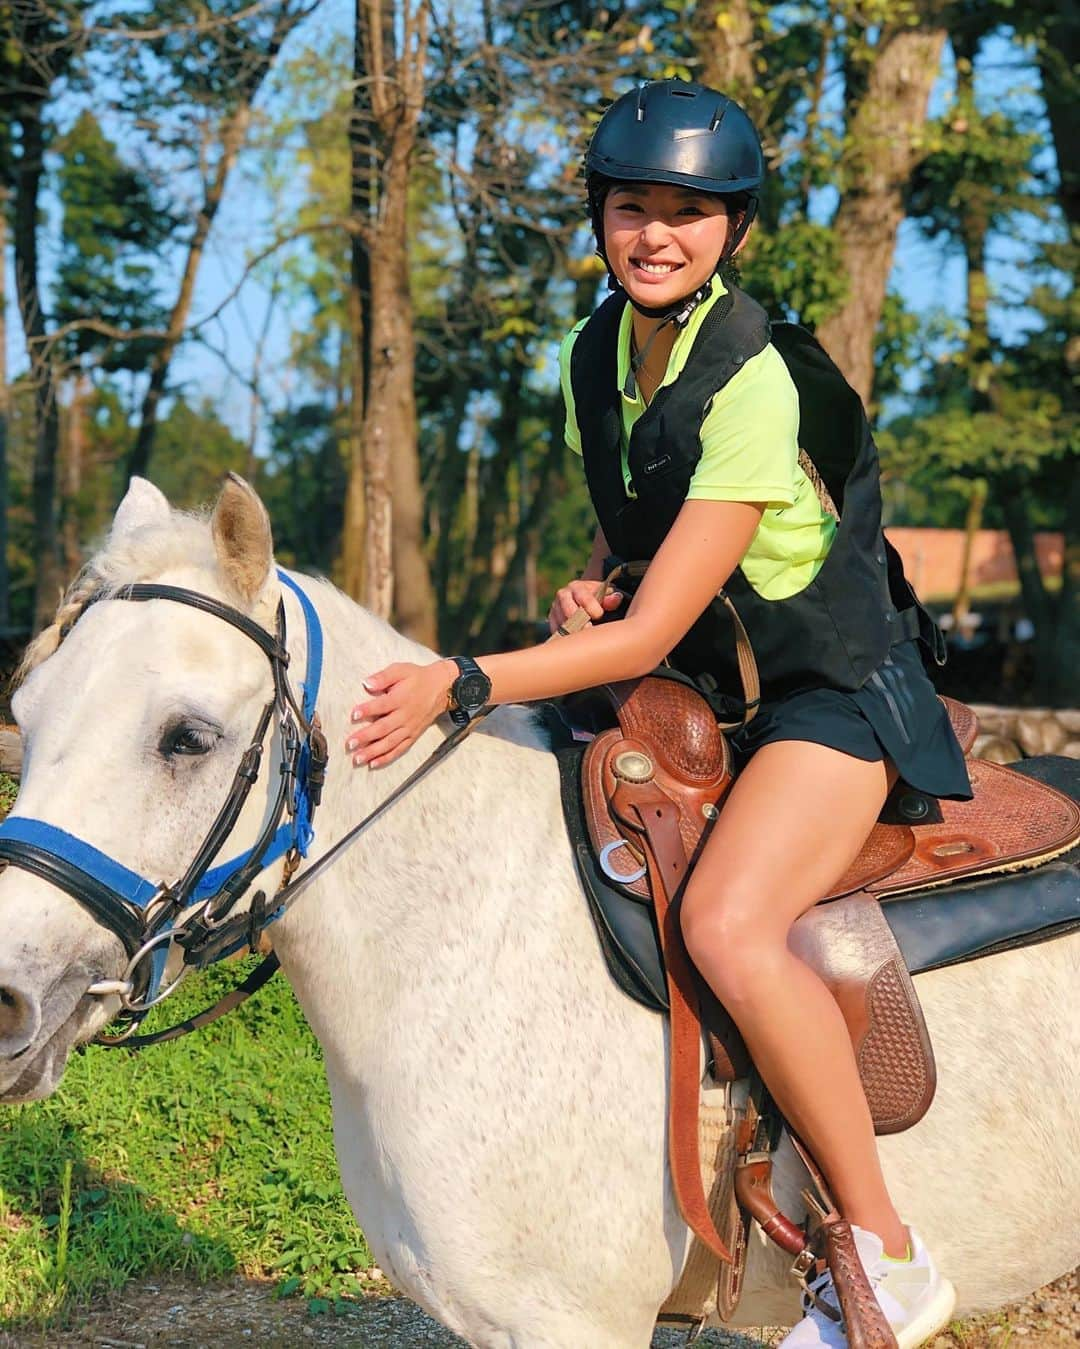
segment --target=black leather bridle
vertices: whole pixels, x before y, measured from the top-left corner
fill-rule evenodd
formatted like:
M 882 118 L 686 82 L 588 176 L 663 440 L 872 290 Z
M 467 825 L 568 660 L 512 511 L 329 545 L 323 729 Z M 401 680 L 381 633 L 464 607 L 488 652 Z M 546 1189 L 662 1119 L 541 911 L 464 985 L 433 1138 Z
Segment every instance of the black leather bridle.
M 120 940 L 129 958 L 122 981 L 109 981 L 127 1015 L 137 1020 L 178 986 L 179 977 L 163 992 L 160 987 L 167 952 L 174 942 L 184 949 L 183 972 L 204 966 L 255 942 L 272 913 L 264 892 L 258 891 L 242 917 L 232 912 L 259 872 L 284 855 L 287 876 L 296 868 L 312 837 L 311 818 L 320 799 L 329 757 L 314 706 L 321 666 L 321 628 L 310 600 L 284 572 L 278 576 L 300 599 L 308 626 L 308 669 L 302 701 L 297 699 L 288 676 L 284 604 L 279 600 L 273 635 L 237 609 L 198 592 L 164 584 L 135 584 L 91 595 L 61 633 L 61 640 L 91 605 L 107 600 L 139 601 L 164 600 L 194 608 L 232 625 L 256 644 L 270 662 L 273 688 L 218 814 L 183 874 L 174 882 L 154 884 L 85 842 L 46 822 L 15 815 L 0 824 L 0 859 L 38 876 L 68 893 Z M 260 772 L 267 735 L 274 724 L 280 741 L 280 777 L 258 839 L 244 855 L 221 867 L 210 869 L 233 830 Z

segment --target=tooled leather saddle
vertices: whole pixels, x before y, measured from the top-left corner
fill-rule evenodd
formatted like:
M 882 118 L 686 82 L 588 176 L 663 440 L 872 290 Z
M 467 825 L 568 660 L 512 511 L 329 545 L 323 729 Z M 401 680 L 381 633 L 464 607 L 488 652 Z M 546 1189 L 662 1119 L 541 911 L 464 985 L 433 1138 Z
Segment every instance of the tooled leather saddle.
M 713 1076 L 722 1081 L 745 1075 L 750 1063 L 734 1026 L 692 968 L 678 929 L 679 892 L 734 779 L 730 747 L 707 702 L 683 680 L 652 676 L 605 689 L 617 723 L 595 735 L 582 754 L 562 754 L 564 807 L 579 869 L 610 969 L 622 987 L 645 1004 L 668 1009 L 671 1019 L 669 1150 L 674 1187 L 689 1227 L 722 1260 L 730 1254 L 713 1223 L 701 1184 L 697 1125 L 703 1029 L 708 1035 Z M 971 759 L 972 802 L 938 802 L 899 783 L 857 859 L 829 894 L 795 924 L 791 945 L 826 981 L 844 1013 L 876 1127 L 881 1134 L 909 1128 L 928 1110 L 936 1084 L 932 1051 L 904 954 L 883 911 L 914 891 L 932 894 L 953 882 L 1037 866 L 1068 851 L 1080 836 L 1080 806 L 1061 791 L 999 765 Z M 969 752 L 977 730 L 974 714 L 961 704 L 944 699 L 961 746 Z M 1064 887 L 1059 911 L 1042 915 L 1044 926 L 1080 924 L 1080 901 Z M 984 947 L 1019 939 L 1005 919 L 978 938 Z

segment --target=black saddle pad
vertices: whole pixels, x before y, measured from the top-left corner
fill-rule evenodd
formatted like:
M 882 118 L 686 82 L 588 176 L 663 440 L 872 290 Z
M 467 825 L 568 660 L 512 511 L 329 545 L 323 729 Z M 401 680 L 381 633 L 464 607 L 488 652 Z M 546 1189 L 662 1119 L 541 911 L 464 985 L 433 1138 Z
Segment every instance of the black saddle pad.
M 891 896 L 883 903 L 883 910 L 912 974 L 1056 937 L 1080 926 L 1080 845 L 1069 853 L 1033 869 L 961 881 L 930 890 Z M 601 946 L 613 978 L 628 995 L 654 1010 L 667 1010 L 668 1000 L 665 972 L 652 907 L 607 878 L 601 870 L 587 834 L 580 782 L 580 765 L 585 746 L 574 742 L 557 716 L 550 722 L 554 748 L 559 764 L 564 817 L 577 868 Z M 1080 802 L 1080 761 L 1054 756 L 1042 756 L 1014 765 L 1017 771 L 1051 785 Z

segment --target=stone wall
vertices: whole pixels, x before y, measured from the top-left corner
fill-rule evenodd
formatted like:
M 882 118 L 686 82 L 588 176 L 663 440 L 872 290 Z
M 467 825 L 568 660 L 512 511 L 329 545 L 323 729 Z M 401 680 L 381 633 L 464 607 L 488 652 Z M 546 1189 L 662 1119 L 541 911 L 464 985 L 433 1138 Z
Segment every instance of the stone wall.
M 1043 754 L 1057 754 L 1080 759 L 1080 709 L 1009 708 L 993 705 L 973 704 L 979 722 L 979 734 L 973 749 L 974 756 L 1000 763 L 1009 763 L 1024 757 L 1031 757 Z

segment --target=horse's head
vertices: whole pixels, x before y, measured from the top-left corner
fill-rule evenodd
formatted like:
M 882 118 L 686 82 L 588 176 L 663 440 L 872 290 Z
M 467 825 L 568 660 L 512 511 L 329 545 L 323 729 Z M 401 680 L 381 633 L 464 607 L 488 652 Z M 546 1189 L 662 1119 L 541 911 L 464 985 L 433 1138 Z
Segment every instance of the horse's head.
M 151 582 L 185 588 L 218 600 L 273 633 L 281 586 L 273 567 L 269 520 L 255 493 L 239 479 L 229 479 L 208 520 L 174 513 L 156 487 L 135 479 L 117 512 L 107 542 L 72 586 L 51 626 L 30 646 L 13 708 L 24 738 L 23 778 L 12 816 L 62 831 L 153 884 L 174 884 L 185 872 L 217 817 L 273 689 L 271 664 L 255 640 L 220 618 L 164 598 L 135 603 L 108 597 L 119 588 Z M 98 921 L 90 907 L 49 882 L 42 869 L 10 864 L 0 876 L 0 1100 L 23 1101 L 45 1096 L 56 1087 L 71 1048 L 96 1034 L 117 1008 L 116 999 L 86 994 L 91 984 L 121 977 L 130 956 L 119 936 Z M 246 800 L 220 860 L 249 848 L 258 836 L 268 809 L 267 779 L 278 774 L 271 762 Z

